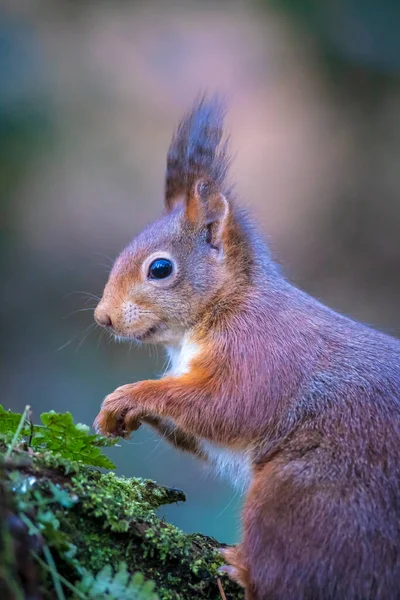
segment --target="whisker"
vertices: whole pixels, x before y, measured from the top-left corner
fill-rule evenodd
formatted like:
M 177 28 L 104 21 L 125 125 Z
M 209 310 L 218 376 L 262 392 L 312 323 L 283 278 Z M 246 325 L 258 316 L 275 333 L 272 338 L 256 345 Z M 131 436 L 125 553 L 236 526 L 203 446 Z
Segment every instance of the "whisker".
M 156 444 L 150 453 L 147 457 L 148 458 L 152 456 L 159 448 L 163 441 L 166 441 L 168 437 L 169 438 L 173 436 L 174 436 L 175 441 L 176 443 L 176 431 L 178 430 L 178 426 L 176 424 L 172 431 L 167 432 L 166 430 L 162 435 L 157 434 L 155 435 L 159 438 Z M 165 446 L 164 451 L 166 451 L 166 447 Z
M 87 328 L 86 333 L 82 339 L 81 340 L 77 347 L 76 352 L 80 349 L 86 339 L 87 339 L 91 332 L 92 328 L 96 326 L 96 323 L 93 323 Z
M 93 307 L 94 309 L 97 305 L 99 301 L 96 300 L 91 298 L 87 298 L 85 301 L 85 305 L 86 307 L 89 303 L 90 302 L 95 302 L 95 306 Z
M 95 263 L 94 266 L 98 266 L 103 268 L 107 270 L 108 271 L 110 270 L 110 266 L 109 264 L 101 263 Z M 111 266 L 112 268 L 112 265 Z
M 114 259 L 113 259 L 109 256 L 105 254 L 97 252 L 93 252 L 93 255 L 96 256 L 107 259 L 109 262 L 110 260 L 110 265 L 107 265 L 108 268 L 111 264 L 112 267 L 115 261 Z
M 169 356 L 167 352 L 164 361 L 164 362 L 161 368 L 161 372 L 158 376 L 163 377 L 168 371 L 171 367 L 172 365 L 172 361 L 170 356 Z
M 149 440 L 147 440 L 140 442 L 135 442 L 129 439 L 124 439 L 124 442 L 129 445 L 138 446 L 147 445 Z
M 75 310 L 62 317 L 63 320 L 68 318 L 78 313 L 88 311 L 93 311 L 96 309 L 93 307 L 85 307 L 87 308 L 83 308 Z
M 68 341 L 64 344 L 63 345 L 56 349 L 56 351 L 59 351 L 65 348 L 81 336 L 87 334 L 85 333 L 93 327 L 96 326 L 96 323 L 92 323 L 87 327 L 85 328 L 83 332 L 80 332 L 74 336 Z
M 162 443 L 166 438 L 167 436 L 165 431 L 161 436 L 159 435 L 157 436 L 158 438 L 155 445 L 150 452 L 146 457 L 146 460 L 152 457 L 153 455 L 159 448 Z M 171 431 L 169 435 L 171 435 L 172 432 Z
M 101 329 L 98 339 L 96 350 L 100 349 L 99 348 L 100 343 L 102 339 L 106 333 L 106 331 L 105 329 Z
M 227 504 L 220 512 L 215 518 L 217 519 L 221 517 L 228 509 L 232 504 L 234 500 L 238 497 L 239 493 L 236 489 L 230 500 Z
M 83 291 L 74 291 L 69 293 L 68 293 L 66 297 L 70 297 L 70 296 L 78 294 L 89 297 L 89 298 L 93 299 L 98 302 L 101 300 L 100 296 L 93 294 L 89 292 Z

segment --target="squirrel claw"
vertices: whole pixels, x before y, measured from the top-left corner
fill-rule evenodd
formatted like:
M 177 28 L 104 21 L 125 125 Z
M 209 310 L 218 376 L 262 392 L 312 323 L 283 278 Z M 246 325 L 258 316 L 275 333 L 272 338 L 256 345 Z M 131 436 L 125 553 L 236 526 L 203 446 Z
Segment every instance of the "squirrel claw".
M 115 412 L 104 407 L 100 411 L 95 420 L 93 426 L 96 432 L 101 435 L 108 437 L 120 437 L 125 439 L 129 438 L 132 431 L 135 431 L 140 428 L 141 424 L 140 418 L 143 414 L 136 409 L 128 409 L 123 411 L 116 415 Z

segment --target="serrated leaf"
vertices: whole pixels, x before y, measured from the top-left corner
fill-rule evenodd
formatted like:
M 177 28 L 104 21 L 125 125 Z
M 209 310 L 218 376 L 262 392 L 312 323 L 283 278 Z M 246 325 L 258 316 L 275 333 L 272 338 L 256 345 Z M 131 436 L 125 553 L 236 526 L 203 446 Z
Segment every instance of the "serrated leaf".
M 112 577 L 112 569 L 110 565 L 106 565 L 95 577 L 88 570 L 83 570 L 82 580 L 74 585 L 78 590 L 94 600 L 160 600 L 154 591 L 155 585 L 153 581 L 145 581 L 143 574 L 139 573 L 130 576 L 125 562 L 121 562 L 116 573 Z
M 82 569 L 83 573 L 80 583 L 79 581 L 76 585 L 76 586 L 79 591 L 86 593 L 88 593 L 91 588 L 93 585 L 95 579 L 92 573 L 84 568 Z
M 111 469 L 115 468 L 114 464 L 109 458 L 102 454 L 100 447 L 110 445 L 109 440 L 103 442 L 103 438 L 97 435 L 88 433 L 88 428 L 81 424 L 75 425 L 73 421 L 72 415 L 68 412 L 61 414 L 51 411 L 47 413 L 42 413 L 41 418 L 44 428 L 40 428 L 40 435 L 34 436 L 32 444 L 36 449 L 41 448 L 61 454 L 63 458 L 88 465 Z
M 144 581 L 144 577 L 142 573 L 138 572 L 132 576 L 132 579 L 131 584 L 137 587 L 141 587 L 143 585 Z
M 89 592 L 89 597 L 94 598 L 105 595 L 108 591 L 108 587 L 110 583 L 112 575 L 112 569 L 111 565 L 107 564 L 103 568 L 97 575 L 94 582 L 92 587 Z
M 102 453 L 101 448 L 115 445 L 117 440 L 90 433 L 89 427 L 80 423 L 74 424 L 72 415 L 68 412 L 61 414 L 51 411 L 41 415 L 42 425 L 35 425 L 33 428 L 32 447 L 37 450 L 42 451 L 46 450 L 50 451 L 56 456 L 60 456 L 64 459 L 92 466 L 108 469 L 114 469 L 115 465 L 109 458 Z M 0 404 L 0 435 L 15 433 L 21 420 L 21 415 L 4 409 Z M 23 435 L 30 433 L 30 428 L 27 424 L 22 430 Z
M 109 588 L 109 592 L 113 597 L 118 598 L 122 598 L 127 587 L 130 577 L 127 567 L 126 563 L 121 563 L 118 570 L 114 576 L 110 584 Z
M 153 581 L 149 580 L 145 582 L 144 583 L 142 587 L 142 591 L 146 596 L 146 594 L 149 595 L 154 592 L 155 584 Z
M 87 425 L 81 423 L 77 423 L 76 425 L 75 423 L 75 427 L 81 431 L 82 431 L 89 434 L 90 432 L 90 427 Z
M 3 406 L 0 403 L 0 433 L 15 433 L 19 424 L 21 420 L 22 415 L 18 413 L 15 413 L 9 410 L 5 410 Z

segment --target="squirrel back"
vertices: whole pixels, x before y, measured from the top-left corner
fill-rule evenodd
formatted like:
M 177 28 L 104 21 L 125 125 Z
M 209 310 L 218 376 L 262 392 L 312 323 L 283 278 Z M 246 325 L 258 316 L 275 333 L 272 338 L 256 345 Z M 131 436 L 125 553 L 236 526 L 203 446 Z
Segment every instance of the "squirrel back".
M 164 435 L 172 432 L 175 445 L 243 479 L 248 494 L 243 514 L 243 543 L 227 552 L 231 576 L 245 586 L 248 600 L 280 599 L 387 600 L 399 598 L 400 580 L 400 342 L 337 313 L 287 282 L 273 261 L 266 244 L 247 214 L 238 205 L 228 180 L 229 157 L 223 131 L 224 111 L 218 99 L 200 99 L 179 125 L 168 152 L 165 197 L 165 214 L 133 240 L 116 260 L 94 317 L 118 337 L 165 344 L 173 365 L 162 379 L 125 385 L 105 399 L 96 424 L 103 433 L 116 434 L 122 418 L 125 434 L 146 421 Z

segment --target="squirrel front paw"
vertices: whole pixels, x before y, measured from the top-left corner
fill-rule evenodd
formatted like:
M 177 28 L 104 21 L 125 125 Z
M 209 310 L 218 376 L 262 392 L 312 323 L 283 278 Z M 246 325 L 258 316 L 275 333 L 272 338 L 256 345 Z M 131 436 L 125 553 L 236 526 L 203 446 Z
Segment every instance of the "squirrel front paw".
M 137 430 L 141 425 L 141 419 L 144 415 L 142 410 L 132 402 L 132 389 L 135 384 L 129 384 L 120 387 L 106 397 L 102 404 L 101 409 L 94 422 L 94 427 L 97 433 L 107 436 L 128 438 L 131 432 Z

